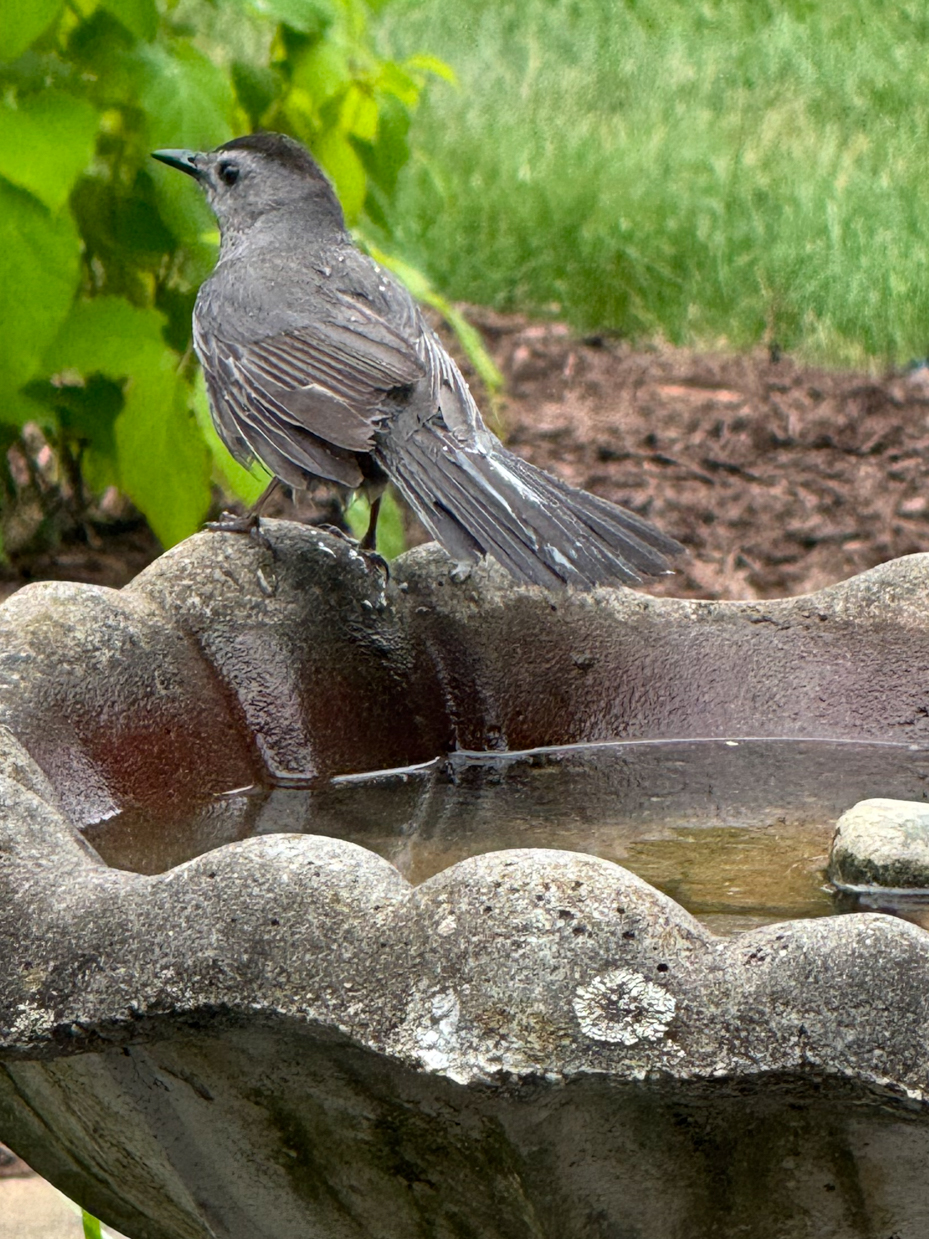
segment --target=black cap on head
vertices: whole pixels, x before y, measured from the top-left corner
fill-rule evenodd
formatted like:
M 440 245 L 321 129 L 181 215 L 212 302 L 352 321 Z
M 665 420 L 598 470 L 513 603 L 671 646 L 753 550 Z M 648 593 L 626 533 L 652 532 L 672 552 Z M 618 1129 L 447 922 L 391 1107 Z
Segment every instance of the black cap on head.
M 282 133 L 261 131 L 232 139 L 218 147 L 218 151 L 230 151 L 242 150 L 256 153 L 273 160 L 281 166 L 306 175 L 318 177 L 322 175 L 320 168 L 308 151 L 297 141 Z

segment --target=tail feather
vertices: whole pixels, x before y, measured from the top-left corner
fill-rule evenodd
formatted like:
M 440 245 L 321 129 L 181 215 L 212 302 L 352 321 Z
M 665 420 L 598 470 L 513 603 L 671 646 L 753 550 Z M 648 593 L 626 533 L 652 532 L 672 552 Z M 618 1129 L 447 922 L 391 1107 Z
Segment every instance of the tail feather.
M 526 474 L 534 478 L 543 477 L 547 486 L 568 498 L 574 504 L 581 498 L 584 521 L 595 520 L 599 514 L 603 535 L 609 541 L 613 536 L 632 540 L 636 545 L 649 547 L 659 558 L 679 556 L 685 550 L 676 540 L 665 534 L 649 521 L 633 512 L 590 493 L 579 490 L 553 475 L 548 474 L 511 453 L 507 453 L 508 463 L 518 475 Z M 667 574 L 668 566 L 666 562 L 658 570 L 658 574 Z
M 670 571 L 668 557 L 682 554 L 682 546 L 644 519 L 625 509 L 570 486 L 561 480 L 545 473 L 517 457 L 509 455 L 508 463 L 519 476 L 528 477 L 552 495 L 552 501 L 565 505 L 576 520 L 582 523 L 591 534 L 641 573 L 650 576 L 664 575 Z
M 433 507 L 452 520 L 472 538 L 477 552 L 468 557 L 475 560 L 482 554 L 490 554 L 518 579 L 552 588 L 563 584 L 563 579 L 547 570 L 544 561 L 538 559 L 536 547 L 531 543 L 531 532 L 515 519 L 510 508 L 501 502 L 497 491 L 475 481 L 455 456 L 440 456 L 436 461 L 417 461 L 427 468 L 431 463 L 441 479 L 434 491 Z
M 600 585 L 640 584 L 643 577 L 670 573 L 669 556 L 681 553 L 684 548 L 640 517 L 606 501 L 576 489 L 518 458 L 491 439 L 478 450 L 465 450 L 448 435 L 423 425 L 386 464 L 391 476 L 431 532 L 452 555 L 472 562 L 482 554 L 492 555 L 519 581 L 552 589 L 568 584 L 587 589 Z

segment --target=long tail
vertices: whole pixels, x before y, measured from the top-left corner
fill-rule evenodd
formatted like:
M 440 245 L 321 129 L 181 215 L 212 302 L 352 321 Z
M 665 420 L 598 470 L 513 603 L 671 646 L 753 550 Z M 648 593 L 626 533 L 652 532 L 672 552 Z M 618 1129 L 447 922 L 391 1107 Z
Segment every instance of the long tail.
M 489 435 L 480 445 L 464 449 L 449 435 L 424 426 L 404 442 L 404 451 L 390 453 L 388 472 L 433 535 L 453 557 L 469 562 L 489 553 L 520 582 L 556 589 L 568 584 L 585 590 L 601 585 L 640 584 L 644 578 L 671 573 L 668 557 L 683 553 L 684 547 L 632 512 L 569 485 L 513 455 Z

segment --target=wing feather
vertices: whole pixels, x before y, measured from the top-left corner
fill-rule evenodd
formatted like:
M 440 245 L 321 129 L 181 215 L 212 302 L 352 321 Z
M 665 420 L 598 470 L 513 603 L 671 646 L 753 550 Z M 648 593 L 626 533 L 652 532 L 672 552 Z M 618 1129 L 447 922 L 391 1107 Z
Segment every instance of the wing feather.
M 232 453 L 241 457 L 243 443 L 278 473 L 281 460 L 290 461 L 289 475 L 307 473 L 351 486 L 361 485 L 362 473 L 351 453 L 372 451 L 378 429 L 395 410 L 396 393 L 417 383 L 426 369 L 413 344 L 381 316 L 355 298 L 347 298 L 325 318 L 254 341 L 226 341 L 215 332 L 195 331 L 195 346 L 206 373 L 216 427 Z

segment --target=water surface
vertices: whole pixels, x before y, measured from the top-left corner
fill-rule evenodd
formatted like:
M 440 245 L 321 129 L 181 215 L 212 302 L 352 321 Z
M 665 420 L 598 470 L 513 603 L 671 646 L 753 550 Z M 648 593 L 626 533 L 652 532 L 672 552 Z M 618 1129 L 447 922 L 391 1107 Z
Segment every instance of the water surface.
M 664 891 L 717 932 L 730 933 L 768 922 L 851 910 L 868 901 L 837 902 L 824 874 L 837 817 L 859 800 L 872 797 L 929 800 L 929 749 L 893 743 L 744 738 L 735 740 L 637 741 L 502 753 L 456 753 L 422 767 L 337 778 L 322 786 L 299 788 L 250 787 L 195 803 L 179 804 L 159 815 L 133 808 L 85 828 L 85 835 L 112 867 L 157 873 L 231 840 L 277 832 L 313 833 L 350 840 L 381 854 L 416 884 L 467 856 L 508 848 L 547 847 L 589 853 L 620 863 Z M 920 921 L 926 905 L 904 899 L 902 913 Z M 899 912 L 902 906 L 874 898 L 868 906 Z

